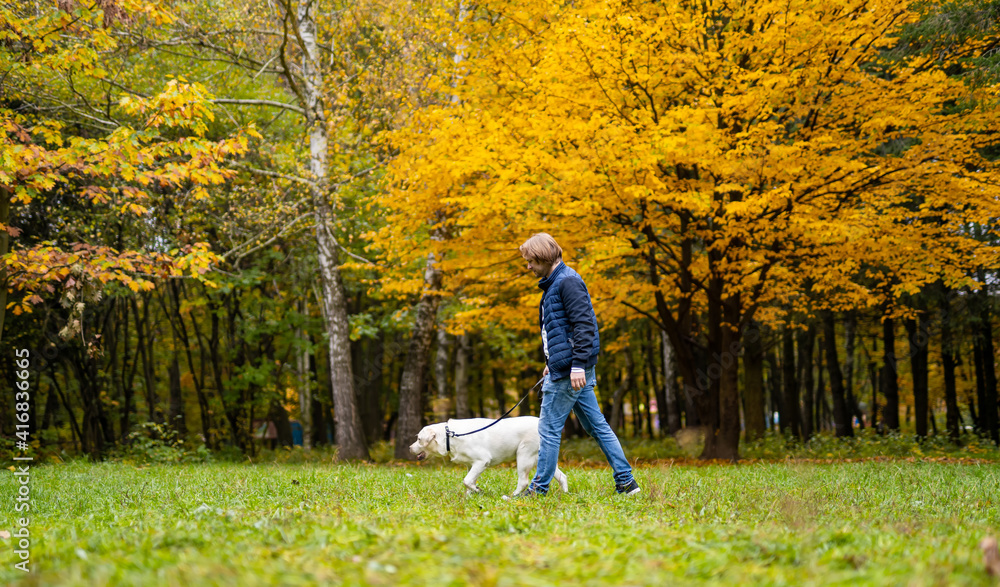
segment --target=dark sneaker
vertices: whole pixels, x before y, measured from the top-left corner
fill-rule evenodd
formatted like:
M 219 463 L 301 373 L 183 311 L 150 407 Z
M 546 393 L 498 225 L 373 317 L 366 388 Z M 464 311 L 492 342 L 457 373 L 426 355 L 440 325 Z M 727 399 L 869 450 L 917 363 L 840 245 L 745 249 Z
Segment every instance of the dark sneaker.
M 545 493 L 537 490 L 537 489 L 534 485 L 530 485 L 523 491 L 517 497 L 523 497 L 527 498 L 541 496 L 545 495 Z
M 536 490 L 533 486 L 529 486 L 519 494 L 510 496 L 503 496 L 504 501 L 530 499 L 541 496 L 543 496 L 546 494 Z
M 637 482 L 633 478 L 628 484 L 620 485 L 616 485 L 616 489 L 617 493 L 626 495 L 631 496 L 639 493 L 641 489 Z

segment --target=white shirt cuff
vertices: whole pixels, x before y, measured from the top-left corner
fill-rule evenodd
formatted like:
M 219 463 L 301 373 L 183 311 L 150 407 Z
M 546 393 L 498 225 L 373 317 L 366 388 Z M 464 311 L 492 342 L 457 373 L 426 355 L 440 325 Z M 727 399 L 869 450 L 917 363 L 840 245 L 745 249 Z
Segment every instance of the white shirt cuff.
M 571 373 L 585 373 L 585 369 L 577 367 L 573 367 L 572 369 L 571 367 Z

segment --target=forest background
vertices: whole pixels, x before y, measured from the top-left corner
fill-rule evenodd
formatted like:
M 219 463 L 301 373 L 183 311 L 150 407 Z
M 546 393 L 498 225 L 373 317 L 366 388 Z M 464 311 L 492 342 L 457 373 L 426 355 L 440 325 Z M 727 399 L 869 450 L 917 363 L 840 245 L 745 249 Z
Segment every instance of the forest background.
M 14 349 L 31 351 L 31 436 L 44 454 L 104 458 L 160 442 L 194 455 L 200 450 L 254 455 L 265 444 L 335 445 L 340 460 L 366 460 L 381 442 L 411 438 L 427 421 L 502 414 L 540 378 L 543 360 L 536 321 L 539 292 L 516 247 L 535 231 L 552 233 L 589 286 L 603 335 L 597 390 L 608 420 L 620 435 L 666 440 L 685 428 L 703 431 L 703 458 L 737 459 L 742 444 L 772 433 L 803 441 L 822 434 L 849 438 L 863 429 L 964 443 L 999 440 L 996 368 L 1000 126 L 997 97 L 1000 2 L 735 1 L 425 2 L 282 0 L 238 3 L 61 0 L 48 4 L 13 2 L 0 7 L 0 356 L 3 381 L 15 381 Z M 14 445 L 14 410 L 0 410 L 0 441 Z M 0 403 L 15 406 L 13 386 L 2 386 Z M 394 458 L 406 459 L 408 441 L 395 443 Z M 567 434 L 584 434 L 572 419 Z

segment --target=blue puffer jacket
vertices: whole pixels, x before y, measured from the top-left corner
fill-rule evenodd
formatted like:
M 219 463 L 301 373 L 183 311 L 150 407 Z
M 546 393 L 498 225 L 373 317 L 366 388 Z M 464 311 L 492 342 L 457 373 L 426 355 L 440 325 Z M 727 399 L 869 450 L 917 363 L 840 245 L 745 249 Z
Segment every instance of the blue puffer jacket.
M 552 381 L 569 376 L 571 369 L 575 367 L 587 369 L 595 365 L 600 349 L 598 325 L 589 294 L 582 278 L 572 269 L 561 262 L 551 274 L 540 280 L 538 285 L 544 291 L 539 309 L 539 328 L 545 327 L 548 352 L 547 363 Z

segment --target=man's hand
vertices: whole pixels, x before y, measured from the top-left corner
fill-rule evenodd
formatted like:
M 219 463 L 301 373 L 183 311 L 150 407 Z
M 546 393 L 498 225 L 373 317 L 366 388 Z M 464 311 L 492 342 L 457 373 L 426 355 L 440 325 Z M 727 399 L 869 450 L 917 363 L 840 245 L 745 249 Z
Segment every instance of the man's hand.
M 547 363 L 543 371 L 543 377 L 547 376 L 549 373 L 549 369 L 547 365 Z
M 586 374 L 579 372 L 571 372 L 570 378 L 571 380 L 571 385 L 574 390 L 578 390 L 582 388 L 586 385 Z

